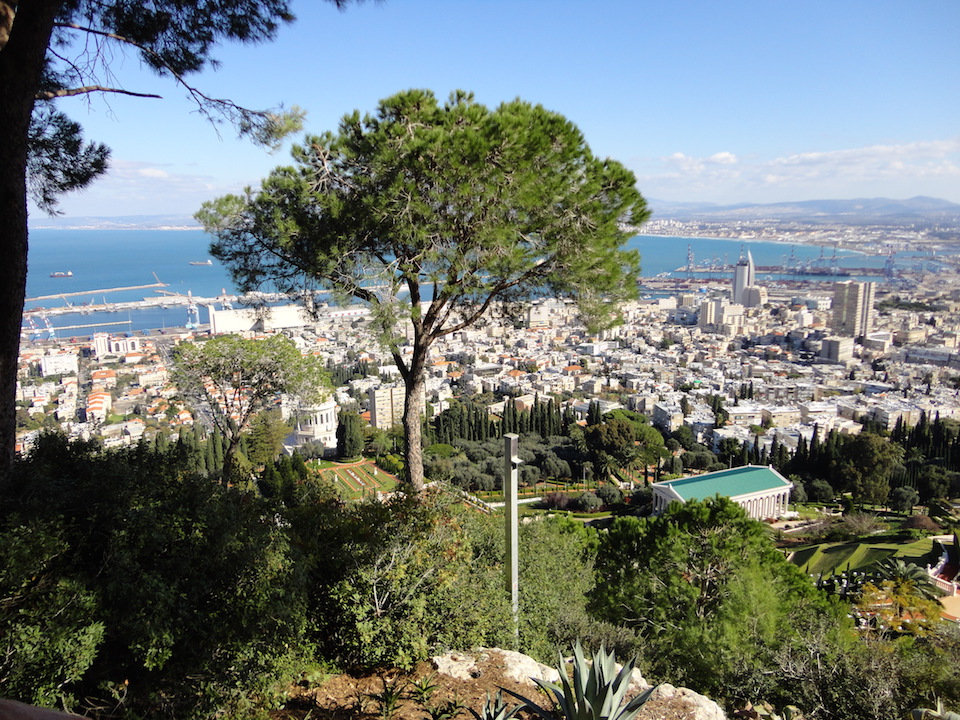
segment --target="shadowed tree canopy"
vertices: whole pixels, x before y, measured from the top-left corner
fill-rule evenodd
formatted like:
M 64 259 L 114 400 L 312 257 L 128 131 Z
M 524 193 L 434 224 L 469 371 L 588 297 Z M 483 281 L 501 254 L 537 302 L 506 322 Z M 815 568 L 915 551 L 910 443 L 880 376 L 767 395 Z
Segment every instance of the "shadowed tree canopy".
M 211 253 L 227 264 L 239 286 L 245 290 L 271 285 L 282 291 L 331 290 L 339 300 L 365 302 L 406 383 L 405 423 L 408 478 L 416 489 L 423 481 L 420 420 L 423 404 L 423 372 L 430 345 L 439 338 L 475 324 L 494 310 L 507 312 L 528 298 L 547 294 L 578 299 L 586 321 L 608 322 L 616 313 L 616 300 L 634 294 L 639 257 L 621 248 L 628 236 L 625 224 L 640 225 L 649 215 L 632 173 L 614 160 L 595 158 L 578 128 L 558 114 L 516 99 L 490 110 L 459 90 L 443 105 L 427 90 L 409 90 L 383 100 L 372 115 L 355 112 L 343 117 L 338 131 L 310 137 L 294 150 L 295 166 L 276 168 L 258 189 L 206 203 L 196 217 L 215 238 Z
M 635 458 L 637 453 L 636 440 L 636 430 L 630 421 L 621 417 L 613 417 L 598 424 L 589 426 L 584 430 L 584 437 L 595 465 L 603 469 L 608 478 L 617 469 L 626 466 Z
M 12 462 L 15 444 L 15 386 L 28 257 L 27 192 L 43 210 L 55 211 L 60 194 L 84 187 L 107 170 L 107 146 L 85 140 L 80 126 L 54 105 L 61 99 L 95 93 L 116 93 L 146 97 L 157 97 L 113 85 L 110 64 L 129 51 L 137 55 L 149 69 L 171 78 L 196 101 L 198 109 L 216 123 L 225 120 L 256 141 L 270 144 L 297 126 L 300 115 L 248 110 L 226 99 L 211 97 L 187 82 L 188 75 L 215 61 L 210 57 L 215 45 L 226 40 L 254 43 L 272 39 L 280 25 L 293 20 L 288 0 L 205 0 L 167 2 L 112 0 L 0 0 L 0 243 L 5 261 L 0 267 L 0 472 L 5 473 Z M 340 7 L 350 0 L 329 0 Z
M 671 504 L 662 515 L 646 518 L 618 517 L 601 537 L 595 566 L 598 580 L 592 592 L 593 609 L 601 619 L 635 628 L 643 641 L 652 676 L 667 677 L 718 694 L 740 692 L 740 684 L 769 676 L 769 652 L 783 644 L 804 620 L 825 610 L 824 601 L 807 578 L 778 551 L 759 522 L 748 517 L 743 508 L 724 496 L 710 499 Z
M 901 464 L 904 454 L 903 448 L 899 444 L 873 433 L 863 432 L 843 444 L 841 451 L 842 461 L 837 469 L 842 476 L 835 485 L 850 490 L 856 502 L 880 504 L 886 502 L 890 491 L 890 479 L 895 469 Z

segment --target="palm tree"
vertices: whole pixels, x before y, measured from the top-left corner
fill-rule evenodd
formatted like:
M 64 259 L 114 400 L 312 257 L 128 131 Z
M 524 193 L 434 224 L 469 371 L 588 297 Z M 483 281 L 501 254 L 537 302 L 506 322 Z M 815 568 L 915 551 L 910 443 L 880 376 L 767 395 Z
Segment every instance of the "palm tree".
M 928 600 L 937 600 L 941 594 L 928 572 L 914 563 L 908 563 L 900 558 L 888 557 L 878 562 L 870 572 L 870 578 L 875 584 L 879 585 L 884 582 L 891 582 L 898 591 L 907 594 L 914 594 Z

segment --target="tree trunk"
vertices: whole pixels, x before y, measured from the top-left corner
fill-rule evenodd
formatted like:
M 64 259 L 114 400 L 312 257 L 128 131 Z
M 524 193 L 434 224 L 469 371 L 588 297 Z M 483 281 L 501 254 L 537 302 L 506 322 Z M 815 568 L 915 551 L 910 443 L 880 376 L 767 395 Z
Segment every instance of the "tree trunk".
M 3 261 L 0 265 L 0 478 L 8 474 L 14 458 L 16 441 L 16 383 L 27 270 L 28 242 L 26 184 L 29 127 L 36 92 L 39 87 L 44 58 L 60 3 L 52 0 L 36 0 L 29 3 L 19 3 L 14 22 L 12 13 L 3 13 L 0 22 L 7 23 L 0 35 L 6 42 L 0 48 L 0 179 L 0 246 L 3 252 Z
M 406 446 L 405 454 L 407 479 L 414 491 L 419 492 L 423 490 L 425 482 L 424 478 L 422 444 L 422 417 L 424 405 L 425 382 L 423 373 L 427 354 L 427 345 L 416 342 L 409 367 L 409 373 L 405 380 L 405 393 L 403 423 Z
M 0 144 L 0 245 L 3 249 L 4 260 L 0 265 L 0 476 L 5 476 L 13 462 L 16 439 L 16 389 L 21 327 L 26 283 L 27 259 L 27 218 L 25 177 L 26 149 L 26 132 L 18 131 L 15 119 L 5 101 L 0 106 L 0 137 L 5 138 Z M 0 96 L 9 97 L 0 79 Z

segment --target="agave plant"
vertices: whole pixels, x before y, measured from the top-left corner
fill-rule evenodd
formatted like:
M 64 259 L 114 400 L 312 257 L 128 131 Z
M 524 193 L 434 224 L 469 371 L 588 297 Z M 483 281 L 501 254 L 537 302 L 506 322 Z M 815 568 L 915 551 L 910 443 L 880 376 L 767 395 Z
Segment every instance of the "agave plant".
M 369 697 L 377 702 L 382 720 L 392 720 L 398 709 L 403 696 L 403 689 L 400 683 L 396 680 L 389 682 L 385 677 L 381 677 L 381 681 L 383 689 L 381 693 L 372 693 Z
M 466 707 L 476 720 L 511 720 L 516 713 L 520 710 L 522 706 L 518 705 L 511 708 L 503 701 L 502 690 L 498 690 L 495 696 L 491 697 L 488 692 L 482 711 L 479 713 L 472 708 Z
M 436 673 L 430 673 L 430 674 L 410 683 L 410 692 L 419 704 L 426 706 L 429 702 L 433 694 L 438 689 L 438 684 L 435 682 L 436 678 Z
M 594 656 L 592 664 L 587 661 L 579 642 L 574 647 L 573 674 L 572 682 L 567 676 L 562 658 L 558 668 L 561 680 L 560 686 L 534 677 L 535 682 L 553 698 L 560 714 L 566 720 L 633 720 L 656 688 L 651 688 L 628 702 L 624 702 L 635 662 L 631 660 L 617 673 L 615 658 L 602 647 Z M 529 699 L 512 691 L 504 690 L 524 703 L 524 707 L 544 720 L 556 720 L 556 715 Z
M 462 711 L 467 706 L 456 696 L 435 706 L 425 708 L 427 712 L 425 720 L 454 720 Z
M 938 700 L 936 710 L 928 708 L 920 708 L 911 710 L 908 716 L 911 720 L 960 720 L 960 714 L 944 710 L 942 703 Z

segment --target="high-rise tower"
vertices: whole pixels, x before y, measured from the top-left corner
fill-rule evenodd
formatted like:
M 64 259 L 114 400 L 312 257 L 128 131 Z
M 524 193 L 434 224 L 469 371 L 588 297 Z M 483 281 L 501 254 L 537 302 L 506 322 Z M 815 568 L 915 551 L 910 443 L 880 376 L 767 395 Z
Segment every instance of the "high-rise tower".
M 740 257 L 734 269 L 732 293 L 731 299 L 733 303 L 740 304 L 744 304 L 744 292 L 746 288 L 755 285 L 755 267 L 750 251 L 742 248 Z
M 868 282 L 845 281 L 836 283 L 834 287 L 831 330 L 837 335 L 856 338 L 864 335 L 872 330 L 874 311 L 874 283 Z

